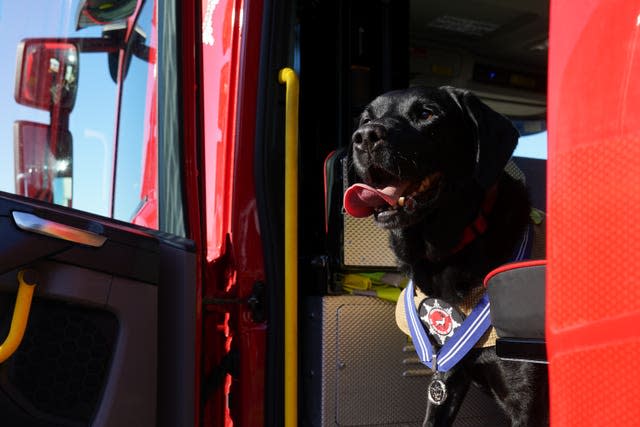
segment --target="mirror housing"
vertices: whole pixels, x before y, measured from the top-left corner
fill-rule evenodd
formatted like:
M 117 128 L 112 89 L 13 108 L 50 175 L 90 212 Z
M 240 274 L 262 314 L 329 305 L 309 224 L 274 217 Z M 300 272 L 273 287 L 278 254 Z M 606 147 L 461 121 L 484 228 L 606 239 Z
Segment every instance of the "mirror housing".
M 71 207 L 72 195 L 72 135 L 67 129 L 60 129 L 54 131 L 52 127 L 44 124 L 26 121 L 15 121 L 14 126 L 14 148 L 16 187 L 16 194 L 25 196 L 65 206 Z
M 108 24 L 125 20 L 132 16 L 136 9 L 137 5 L 137 0 L 82 0 L 79 4 L 77 9 L 76 28 L 77 30 L 91 26 Z
M 49 111 L 56 109 L 71 111 L 75 103 L 78 83 L 79 67 L 78 49 L 75 43 L 62 39 L 23 39 L 18 47 L 15 93 L 15 100 L 21 104 Z

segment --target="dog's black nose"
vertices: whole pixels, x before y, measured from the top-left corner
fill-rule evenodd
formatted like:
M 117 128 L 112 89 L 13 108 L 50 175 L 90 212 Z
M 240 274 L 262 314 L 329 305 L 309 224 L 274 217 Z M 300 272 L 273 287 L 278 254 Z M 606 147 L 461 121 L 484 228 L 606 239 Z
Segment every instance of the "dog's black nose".
M 387 136 L 387 132 L 385 127 L 381 125 L 375 124 L 364 124 L 353 134 L 352 139 L 353 143 L 359 148 L 362 149 L 368 146 L 373 147 L 379 143 L 385 140 Z

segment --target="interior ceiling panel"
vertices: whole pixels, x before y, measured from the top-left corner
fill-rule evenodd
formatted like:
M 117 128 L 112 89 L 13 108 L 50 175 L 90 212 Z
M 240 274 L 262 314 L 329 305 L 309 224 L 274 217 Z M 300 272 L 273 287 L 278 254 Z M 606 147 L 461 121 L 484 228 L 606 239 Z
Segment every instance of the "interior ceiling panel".
M 537 0 L 520 1 L 496 0 L 464 1 L 460 0 L 411 0 L 411 18 L 410 27 L 412 43 L 417 46 L 433 43 L 464 49 L 479 57 L 490 59 L 503 63 L 520 64 L 536 68 L 539 72 L 546 69 L 548 22 L 548 2 Z

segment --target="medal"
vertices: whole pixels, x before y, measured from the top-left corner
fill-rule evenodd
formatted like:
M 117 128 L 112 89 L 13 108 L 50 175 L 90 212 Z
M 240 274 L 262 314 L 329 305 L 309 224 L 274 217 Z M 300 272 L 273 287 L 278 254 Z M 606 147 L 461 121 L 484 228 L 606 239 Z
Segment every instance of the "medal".
M 432 368 L 433 374 L 427 390 L 428 400 L 434 405 L 439 406 L 446 400 L 447 396 L 446 386 L 444 382 L 440 378 L 440 374 L 437 368 L 437 357 L 438 356 L 434 355 L 432 361 Z
M 414 285 L 412 281 L 408 282 L 402 301 L 410 334 L 420 361 L 427 367 L 431 369 L 433 373 L 427 388 L 427 394 L 429 405 L 426 415 L 425 425 L 429 424 L 427 419 L 434 414 L 430 405 L 436 406 L 441 405 L 447 400 L 447 391 L 444 373 L 448 372 L 468 353 L 487 330 L 491 327 L 490 310 L 488 295 L 484 293 L 469 315 L 466 317 L 449 304 L 439 299 L 425 298 L 416 310 Z M 436 340 L 439 344 L 434 344 Z
M 453 336 L 456 331 L 461 325 L 464 320 L 464 316 L 456 309 L 444 300 L 433 298 L 426 298 L 419 304 L 419 316 L 421 321 L 428 329 L 431 336 L 436 340 L 438 345 L 442 346 L 449 338 Z
M 447 398 L 447 394 L 446 387 L 444 382 L 438 378 L 433 378 L 428 387 L 428 398 L 431 403 L 438 406 L 442 404 Z

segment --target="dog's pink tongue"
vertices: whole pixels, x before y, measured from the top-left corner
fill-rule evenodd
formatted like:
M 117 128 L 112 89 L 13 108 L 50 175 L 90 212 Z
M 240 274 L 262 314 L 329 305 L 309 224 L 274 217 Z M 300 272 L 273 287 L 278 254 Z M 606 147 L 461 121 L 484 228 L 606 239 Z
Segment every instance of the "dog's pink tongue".
M 351 216 L 359 218 L 368 216 L 373 214 L 376 208 L 386 205 L 395 206 L 408 184 L 403 184 L 396 186 L 388 186 L 381 189 L 377 189 L 362 183 L 358 183 L 351 186 L 345 191 L 344 198 L 344 208 Z

